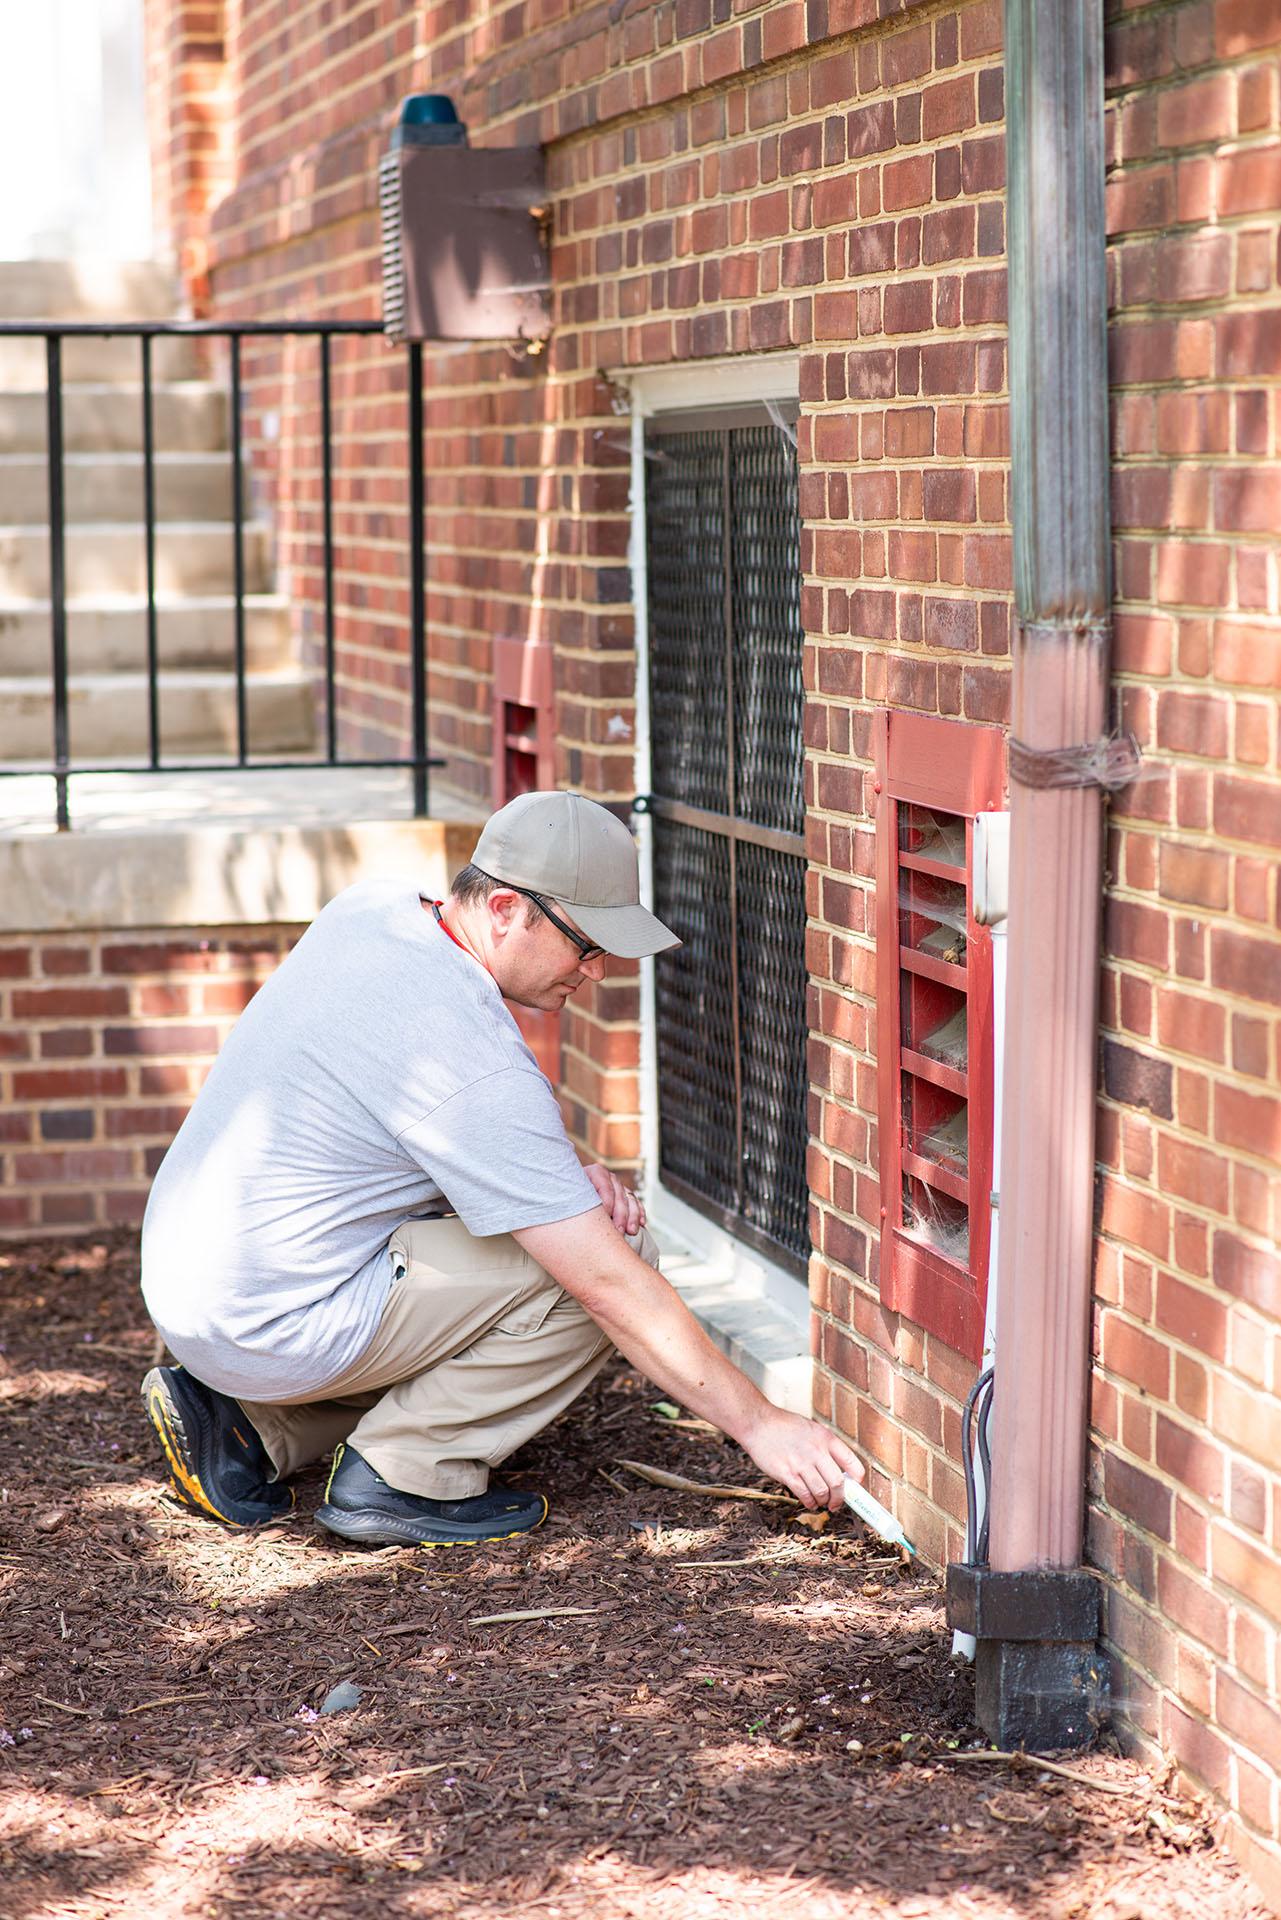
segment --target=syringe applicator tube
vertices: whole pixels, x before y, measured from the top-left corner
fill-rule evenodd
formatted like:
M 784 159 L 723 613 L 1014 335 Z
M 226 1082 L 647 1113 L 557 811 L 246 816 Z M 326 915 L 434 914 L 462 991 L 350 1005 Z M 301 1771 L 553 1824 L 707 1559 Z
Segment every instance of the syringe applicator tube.
M 915 1556 L 916 1550 L 905 1534 L 898 1520 L 858 1482 L 847 1475 L 844 1480 L 844 1499 L 847 1506 L 883 1539 L 890 1544 L 902 1547 Z

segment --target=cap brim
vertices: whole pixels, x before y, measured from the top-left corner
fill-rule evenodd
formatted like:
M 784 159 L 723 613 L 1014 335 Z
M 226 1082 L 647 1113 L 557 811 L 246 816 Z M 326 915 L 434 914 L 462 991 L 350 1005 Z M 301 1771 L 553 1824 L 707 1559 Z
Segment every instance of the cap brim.
M 682 944 L 678 936 L 646 908 L 638 904 L 613 907 L 589 907 L 576 903 L 557 902 L 589 939 L 613 956 L 632 959 L 649 957 Z

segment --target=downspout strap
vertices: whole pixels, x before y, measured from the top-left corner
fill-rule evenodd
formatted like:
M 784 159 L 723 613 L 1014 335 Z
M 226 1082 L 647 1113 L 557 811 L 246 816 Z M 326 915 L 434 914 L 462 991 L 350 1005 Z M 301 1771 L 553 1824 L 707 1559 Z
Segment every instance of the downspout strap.
M 1140 777 L 1141 753 L 1135 734 L 1127 731 L 1109 734 L 1091 742 L 1056 748 L 1037 749 L 1012 736 L 1008 741 L 1010 780 L 1031 789 L 1084 788 L 1097 787 L 1111 794 L 1128 786 Z

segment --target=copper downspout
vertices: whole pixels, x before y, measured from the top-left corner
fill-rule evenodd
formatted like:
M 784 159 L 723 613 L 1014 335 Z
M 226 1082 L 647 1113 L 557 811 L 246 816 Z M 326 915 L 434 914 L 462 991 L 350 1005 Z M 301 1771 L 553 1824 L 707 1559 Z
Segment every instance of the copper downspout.
M 1010 311 L 1009 346 L 1016 621 L 1013 668 L 1008 956 L 989 1566 L 953 1565 L 948 1572 L 949 1620 L 976 1641 L 976 1713 L 998 1745 L 1043 1749 L 1089 1742 L 1107 1694 L 1098 1646 L 1100 1588 L 1082 1567 L 1091 1277 L 1096 1027 L 1102 855 L 1102 805 L 1093 765 L 1105 726 L 1110 602 L 1102 56 L 1100 0 L 1005 0 Z
M 1010 300 L 1009 340 L 1016 624 L 1011 736 L 1033 750 L 1030 759 L 1012 750 L 1009 965 L 1004 1103 L 1008 1118 L 1001 1169 L 1002 1224 L 997 1316 L 996 1445 L 992 1494 L 991 1563 L 994 1569 L 1073 1568 L 1082 1553 L 1092 1257 L 1095 1076 L 1102 861 L 1102 801 L 1098 786 L 1035 787 L 1039 752 L 1097 742 L 1106 728 L 1110 615 L 1102 24 L 1099 0 L 1007 0 L 1005 9 Z

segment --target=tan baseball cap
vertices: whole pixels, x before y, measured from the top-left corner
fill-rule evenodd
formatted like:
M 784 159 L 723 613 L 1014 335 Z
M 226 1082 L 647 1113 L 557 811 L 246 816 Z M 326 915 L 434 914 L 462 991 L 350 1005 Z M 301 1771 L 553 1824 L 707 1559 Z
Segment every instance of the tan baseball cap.
M 682 943 L 639 899 L 639 861 L 630 831 L 608 809 L 584 797 L 570 792 L 535 791 L 518 797 L 490 816 L 473 854 L 473 864 L 492 878 L 541 895 L 565 910 L 588 938 L 612 955 L 628 958 L 646 957 Z

